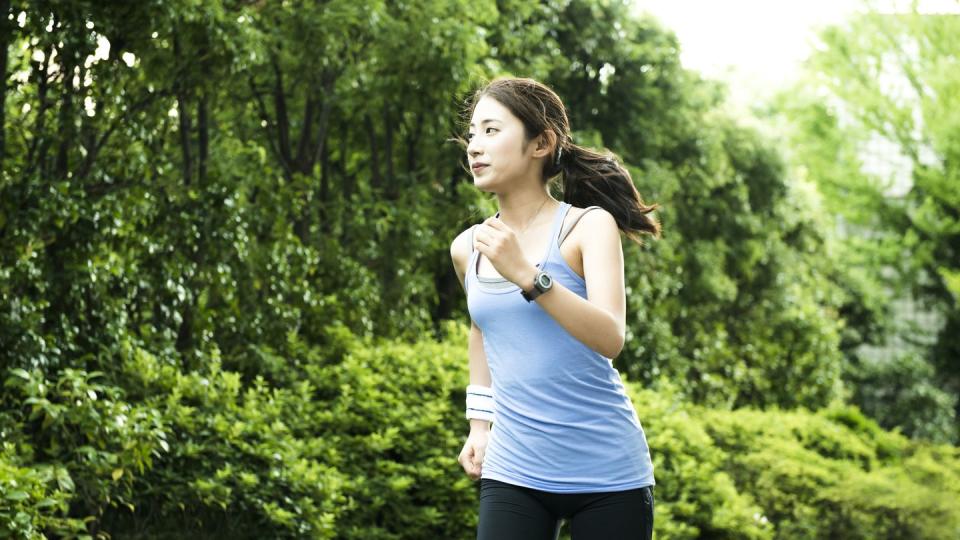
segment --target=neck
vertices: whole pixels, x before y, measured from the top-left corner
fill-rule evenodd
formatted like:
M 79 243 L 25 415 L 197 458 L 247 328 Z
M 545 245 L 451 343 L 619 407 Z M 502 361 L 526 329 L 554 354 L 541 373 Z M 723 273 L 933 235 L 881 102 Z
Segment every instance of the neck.
M 497 195 L 501 221 L 518 233 L 526 228 L 533 228 L 545 215 L 549 215 L 560 204 L 545 190 L 511 193 L 502 193 Z

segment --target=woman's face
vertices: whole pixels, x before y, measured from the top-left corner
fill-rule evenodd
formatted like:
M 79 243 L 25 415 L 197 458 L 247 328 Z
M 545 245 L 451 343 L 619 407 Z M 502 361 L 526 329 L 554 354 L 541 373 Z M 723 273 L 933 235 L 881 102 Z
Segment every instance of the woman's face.
M 469 141 L 467 148 L 468 159 L 476 186 L 483 191 L 492 192 L 501 192 L 504 187 L 516 184 L 515 180 L 529 175 L 536 163 L 529 154 L 533 143 L 524 150 L 524 127 L 521 121 L 499 102 L 488 96 L 483 96 L 474 109 L 467 137 Z

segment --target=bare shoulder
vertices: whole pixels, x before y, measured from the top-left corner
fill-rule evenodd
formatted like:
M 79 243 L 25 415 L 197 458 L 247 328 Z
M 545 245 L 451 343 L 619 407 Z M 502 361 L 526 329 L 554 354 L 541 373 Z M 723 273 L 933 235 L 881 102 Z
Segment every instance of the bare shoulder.
M 593 232 L 608 232 L 617 230 L 617 224 L 615 218 L 610 212 L 603 208 L 594 208 L 592 211 L 586 212 L 586 209 L 582 210 L 586 213 L 581 220 L 586 228 Z
M 472 226 L 459 233 L 451 242 L 450 249 L 451 258 L 455 261 L 461 260 L 465 263 L 471 252 L 470 240 Z
M 566 222 L 576 224 L 569 233 L 571 243 L 579 247 L 585 239 L 597 239 L 598 235 L 602 237 L 614 235 L 618 229 L 616 221 L 612 214 L 604 208 L 598 207 L 590 209 L 575 207 L 571 207 Z
M 471 226 L 459 233 L 452 241 L 450 247 L 450 255 L 457 274 L 462 284 L 466 267 L 472 250 L 471 241 Z
M 586 213 L 581 220 L 582 224 L 580 247 L 583 261 L 584 274 L 587 281 L 588 292 L 591 287 L 597 289 L 598 282 L 617 281 L 622 283 L 623 277 L 623 257 L 621 240 L 616 220 L 610 212 L 601 208 Z

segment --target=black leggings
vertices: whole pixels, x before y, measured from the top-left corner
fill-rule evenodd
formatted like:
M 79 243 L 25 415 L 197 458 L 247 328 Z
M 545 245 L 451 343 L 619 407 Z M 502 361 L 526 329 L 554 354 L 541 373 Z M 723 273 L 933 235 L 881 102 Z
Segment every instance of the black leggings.
M 649 540 L 653 535 L 653 486 L 614 492 L 580 493 L 552 493 L 514 485 L 493 479 L 481 478 L 479 520 L 477 540 L 555 540 L 558 536 L 562 519 L 566 519 L 569 525 L 572 540 Z

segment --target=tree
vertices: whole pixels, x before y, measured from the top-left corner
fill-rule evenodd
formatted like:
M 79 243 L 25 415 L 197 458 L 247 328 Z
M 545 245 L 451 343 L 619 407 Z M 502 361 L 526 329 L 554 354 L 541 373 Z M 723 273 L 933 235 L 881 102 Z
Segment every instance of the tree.
M 790 159 L 796 171 L 815 183 L 824 200 L 825 218 L 839 228 L 834 279 L 846 293 L 842 313 L 847 323 L 843 347 L 849 362 L 847 378 L 858 386 L 853 397 L 886 427 L 901 426 L 908 434 L 955 441 L 956 431 L 942 428 L 954 423 L 959 387 L 956 321 L 958 305 L 950 284 L 957 271 L 960 240 L 960 192 L 957 173 L 958 119 L 955 111 L 960 88 L 956 56 L 960 49 L 957 16 L 923 15 L 915 12 L 904 14 L 869 13 L 855 17 L 846 25 L 827 28 L 822 35 L 823 46 L 812 56 L 805 88 L 782 94 L 770 108 L 781 117 L 792 149 Z M 908 184 L 904 197 L 892 195 L 902 181 L 897 170 L 868 172 L 865 166 L 868 145 L 884 142 L 907 163 Z M 905 325 L 894 301 L 911 298 L 946 322 L 939 328 Z M 886 360 L 868 357 L 861 346 L 888 347 L 903 341 L 913 348 Z M 926 397 L 903 411 L 892 401 L 870 397 L 905 393 Z M 917 352 L 936 368 L 936 373 L 917 366 Z

